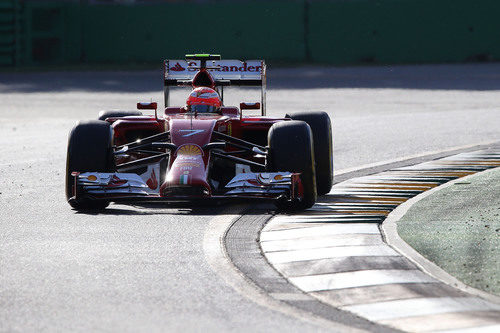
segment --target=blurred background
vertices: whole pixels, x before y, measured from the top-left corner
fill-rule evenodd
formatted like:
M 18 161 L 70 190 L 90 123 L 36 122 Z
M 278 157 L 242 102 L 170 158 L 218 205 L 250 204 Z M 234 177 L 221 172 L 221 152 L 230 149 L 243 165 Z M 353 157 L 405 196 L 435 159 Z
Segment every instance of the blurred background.
M 219 53 L 225 58 L 250 59 L 266 59 L 269 63 L 291 65 L 306 63 L 311 64 L 344 65 L 486 62 L 500 60 L 500 0 L 367 0 L 227 1 L 205 0 L 178 1 L 156 0 L 0 0 L 0 68 L 52 67 L 89 65 L 94 66 L 142 66 L 159 65 L 162 59 L 183 57 L 186 52 L 202 52 Z

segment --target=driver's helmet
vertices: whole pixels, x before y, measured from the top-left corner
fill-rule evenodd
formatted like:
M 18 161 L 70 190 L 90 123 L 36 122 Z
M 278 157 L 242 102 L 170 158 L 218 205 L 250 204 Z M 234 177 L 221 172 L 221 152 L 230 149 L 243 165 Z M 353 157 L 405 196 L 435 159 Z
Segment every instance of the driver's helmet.
M 186 104 L 189 112 L 204 113 L 213 113 L 218 112 L 222 104 L 221 100 L 217 92 L 211 88 L 205 87 L 198 87 L 193 90 L 190 94 L 187 100 Z

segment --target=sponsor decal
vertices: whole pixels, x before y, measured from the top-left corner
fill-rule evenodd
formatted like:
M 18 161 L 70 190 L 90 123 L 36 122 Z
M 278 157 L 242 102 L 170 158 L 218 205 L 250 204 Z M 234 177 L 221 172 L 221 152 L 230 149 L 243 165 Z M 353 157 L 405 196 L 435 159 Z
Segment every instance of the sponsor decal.
M 227 134 L 230 136 L 232 136 L 232 127 L 231 123 L 228 123 L 227 128 Z
M 248 179 L 247 182 L 251 185 L 259 187 L 263 186 L 262 185 L 262 183 L 257 180 L 252 179 Z
M 196 145 L 190 144 L 185 144 L 187 145 L 183 145 L 178 149 L 177 154 L 178 155 L 196 156 L 200 156 L 202 155 L 202 151 L 200 147 Z
M 186 133 L 181 137 L 189 137 L 198 134 L 202 133 L 206 130 L 197 130 L 191 129 L 193 130 L 179 130 L 179 133 Z
M 86 178 L 90 181 L 96 181 L 97 179 L 98 178 L 94 175 L 90 175 Z
M 150 189 L 155 190 L 158 186 L 158 182 L 156 176 L 154 168 L 151 173 L 150 177 L 146 182 L 146 183 Z
M 262 66 L 260 65 L 256 66 L 250 65 L 249 67 L 246 62 L 242 62 L 241 66 L 233 65 L 229 66 L 225 65 L 220 65 L 216 68 L 210 70 L 221 72 L 248 72 L 257 73 L 262 71 Z M 188 65 L 188 71 L 199 71 L 195 68 L 192 68 L 197 66 L 197 62 L 189 62 Z
M 198 66 L 197 65 L 197 63 L 195 62 L 189 62 L 188 65 L 188 71 L 195 72 L 193 71 L 198 71 L 198 69 L 192 67 Z
M 185 68 L 181 66 L 179 62 L 177 62 L 174 66 L 169 69 L 172 71 L 184 71 L 185 69 Z
M 182 170 L 187 169 L 185 170 L 190 170 L 194 167 L 200 167 L 201 165 L 202 164 L 193 161 L 185 162 L 185 159 L 181 158 L 178 159 L 182 161 L 181 162 L 177 164 L 181 169 Z
M 212 98 L 219 97 L 218 94 L 210 89 L 196 89 L 191 92 L 190 96 L 194 97 L 205 98 Z
M 281 175 L 277 175 L 274 177 L 275 178 L 273 179 L 278 181 L 283 179 L 283 176 Z
M 247 68 L 247 63 L 243 63 L 243 66 L 240 67 L 236 66 L 220 66 L 220 67 L 216 69 L 216 71 L 225 72 L 260 72 L 262 68 L 262 66 L 248 66 Z
M 189 175 L 184 174 L 182 175 L 181 175 L 179 180 L 179 184 L 183 185 L 187 185 L 189 182 Z
M 121 186 L 127 183 L 128 181 L 125 179 L 121 179 L 115 175 L 113 175 L 113 176 L 109 182 L 106 186 L 107 187 L 116 187 Z

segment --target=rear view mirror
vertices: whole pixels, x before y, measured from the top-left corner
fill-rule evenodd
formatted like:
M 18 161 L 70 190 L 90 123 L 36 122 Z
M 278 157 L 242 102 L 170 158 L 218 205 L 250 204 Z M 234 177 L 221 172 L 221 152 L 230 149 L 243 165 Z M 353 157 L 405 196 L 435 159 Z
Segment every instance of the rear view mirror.
M 141 102 L 137 103 L 137 109 L 142 110 L 154 110 L 155 112 L 155 117 L 158 121 L 157 110 L 157 102 Z
M 157 108 L 157 102 L 140 102 L 138 103 L 137 104 L 137 109 L 142 110 L 156 110 Z
M 241 102 L 240 105 L 240 109 L 243 110 L 259 110 L 261 107 L 261 103 L 259 102 L 250 103 L 246 102 Z

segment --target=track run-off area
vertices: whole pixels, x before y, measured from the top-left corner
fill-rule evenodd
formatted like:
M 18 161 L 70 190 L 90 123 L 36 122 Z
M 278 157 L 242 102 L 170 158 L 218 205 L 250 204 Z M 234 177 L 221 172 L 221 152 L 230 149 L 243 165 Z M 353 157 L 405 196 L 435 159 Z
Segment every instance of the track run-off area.
M 222 241 L 232 223 L 246 217 L 249 226 L 262 225 L 274 214 L 272 205 L 245 206 L 231 205 L 217 207 L 145 208 L 113 204 L 101 214 L 84 214 L 73 211 L 65 201 L 64 188 L 65 158 L 68 132 L 78 119 L 96 119 L 98 111 L 105 109 L 134 109 L 136 102 L 154 100 L 162 102 L 161 68 L 153 71 L 107 72 L 0 73 L 0 327 L 0 331 L 236 331 L 339 331 L 352 330 L 388 332 L 393 329 L 357 315 L 318 303 L 311 309 L 301 305 L 300 298 L 287 291 L 292 286 L 283 281 L 281 296 L 270 297 L 267 291 L 252 282 L 225 249 L 259 248 L 257 242 L 244 242 L 249 230 L 237 235 L 242 241 L 224 245 Z M 268 115 L 280 116 L 292 111 L 321 110 L 328 112 L 333 121 L 334 163 L 337 172 L 355 176 L 356 170 L 368 167 L 383 167 L 388 163 L 500 141 L 500 64 L 472 64 L 468 65 L 447 65 L 338 68 L 305 67 L 292 69 L 270 67 L 268 75 Z M 257 100 L 255 93 L 250 99 L 242 88 L 225 91 L 226 104 Z M 263 262 L 260 277 L 272 289 L 273 277 L 280 275 Z M 179 102 L 189 93 L 185 90 L 177 94 Z M 253 256 L 263 258 L 257 250 Z
M 300 290 L 334 307 L 348 311 L 371 321 L 409 332 L 430 332 L 471 330 L 489 332 L 496 332 L 500 327 L 500 298 L 462 286 L 468 291 L 473 291 L 472 295 L 451 287 L 459 283 L 452 277 L 443 276 L 444 272 L 435 273 L 439 268 L 431 268 L 410 256 L 405 257 L 408 246 L 398 237 L 392 212 L 408 200 L 449 181 L 500 166 L 500 147 L 491 148 L 460 154 L 415 165 L 396 168 L 380 173 L 355 178 L 335 185 L 330 193 L 320 202 L 300 215 L 276 216 L 265 226 L 260 235 L 260 246 L 267 259 L 283 276 Z

